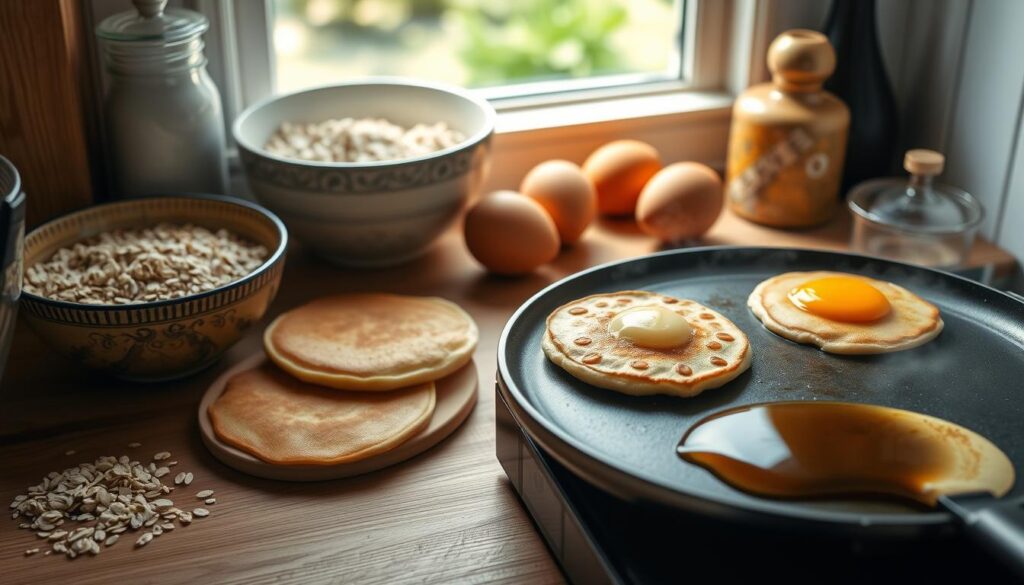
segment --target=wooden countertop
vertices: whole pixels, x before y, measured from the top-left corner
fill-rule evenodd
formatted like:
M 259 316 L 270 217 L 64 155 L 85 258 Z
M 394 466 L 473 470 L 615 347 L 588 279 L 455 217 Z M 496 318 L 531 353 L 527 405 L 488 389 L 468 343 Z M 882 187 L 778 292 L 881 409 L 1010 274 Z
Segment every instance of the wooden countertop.
M 93 557 L 69 560 L 42 556 L 43 542 L 8 518 L 0 522 L 0 565 L 5 583 L 40 583 L 68 579 L 78 584 L 122 582 L 199 583 L 343 582 L 348 583 L 493 582 L 544 584 L 564 581 L 494 457 L 494 373 L 498 335 L 513 311 L 539 288 L 585 267 L 655 251 L 659 246 L 628 222 L 604 222 L 590 229 L 582 242 L 530 276 L 517 279 L 488 276 L 470 257 L 457 230 L 450 231 L 424 258 L 403 267 L 363 272 L 333 269 L 295 247 L 290 251 L 282 288 L 266 319 L 316 296 L 348 291 L 380 291 L 445 297 L 459 303 L 476 319 L 482 336 L 475 357 L 479 373 L 480 401 L 466 423 L 447 440 L 413 460 L 360 478 L 297 485 L 251 478 L 219 464 L 199 440 L 196 410 L 201 394 L 219 373 L 258 350 L 262 326 L 257 326 L 213 368 L 185 380 L 149 385 L 106 379 L 50 352 L 24 324 L 19 322 L 2 387 L 3 408 L 0 414 L 0 501 L 7 503 L 50 472 L 107 454 L 147 458 L 158 451 L 171 451 L 181 471 L 192 471 L 196 478 L 187 494 L 206 488 L 217 491 L 211 514 L 135 550 L 129 538 Z M 842 220 L 810 231 L 783 232 L 753 225 L 725 213 L 702 243 L 844 249 L 849 226 Z M 977 242 L 971 257 L 971 265 L 992 264 L 1003 274 L 1014 268 L 1014 257 L 986 242 Z M 40 546 L 40 554 L 26 558 L 24 550 Z M 144 446 L 129 450 L 128 443 L 138 441 Z

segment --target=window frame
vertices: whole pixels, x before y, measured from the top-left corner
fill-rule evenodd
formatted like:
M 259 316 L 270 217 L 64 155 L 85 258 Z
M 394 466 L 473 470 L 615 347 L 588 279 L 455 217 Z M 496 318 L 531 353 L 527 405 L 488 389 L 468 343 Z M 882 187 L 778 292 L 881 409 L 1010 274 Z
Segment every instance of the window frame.
M 196 8 L 211 18 L 211 28 L 207 36 L 208 42 L 226 40 L 222 45 L 230 52 L 231 45 L 238 47 L 235 58 L 242 80 L 227 80 L 239 84 L 241 91 L 239 106 L 243 107 L 260 100 L 272 94 L 275 86 L 274 53 L 272 46 L 272 0 L 192 0 Z M 473 89 L 474 93 L 491 101 L 499 111 L 508 104 L 516 108 L 525 100 L 530 103 L 557 103 L 577 94 L 584 95 L 594 91 L 607 91 L 616 92 L 634 86 L 669 82 L 685 86 L 690 68 L 686 66 L 686 55 L 695 48 L 685 46 L 686 24 L 694 15 L 687 13 L 687 7 L 695 5 L 700 0 L 678 0 L 673 9 L 679 24 L 674 34 L 679 50 L 663 72 L 630 73 L 577 79 L 529 82 Z
M 759 4 L 756 0 L 680 0 L 681 7 L 674 9 L 680 24 L 675 35 L 680 49 L 665 73 L 631 73 L 580 79 L 543 81 L 474 89 L 475 93 L 490 100 L 498 111 L 590 100 L 675 91 L 721 91 L 723 55 L 729 51 L 725 46 L 732 35 L 727 22 L 733 12 L 751 12 L 736 7 Z M 274 57 L 272 45 L 272 0 L 186 0 L 186 4 L 210 17 L 211 27 L 206 36 L 208 52 L 222 60 L 225 66 L 211 72 L 225 96 L 229 111 L 235 115 L 251 104 L 271 95 L 275 86 Z

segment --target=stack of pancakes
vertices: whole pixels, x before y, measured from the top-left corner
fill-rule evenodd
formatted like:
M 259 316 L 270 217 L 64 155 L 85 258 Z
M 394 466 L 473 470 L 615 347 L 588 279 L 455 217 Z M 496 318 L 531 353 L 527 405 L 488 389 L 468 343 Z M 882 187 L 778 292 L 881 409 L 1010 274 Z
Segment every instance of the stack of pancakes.
M 268 463 L 284 465 L 333 465 L 366 459 L 394 449 L 428 426 L 436 404 L 435 381 L 456 371 L 469 362 L 478 340 L 478 330 L 471 317 L 456 305 L 443 299 L 379 294 L 351 294 L 318 299 L 280 315 L 264 332 L 264 347 L 272 363 L 236 375 L 228 381 L 224 392 L 209 408 L 211 423 L 217 438 Z

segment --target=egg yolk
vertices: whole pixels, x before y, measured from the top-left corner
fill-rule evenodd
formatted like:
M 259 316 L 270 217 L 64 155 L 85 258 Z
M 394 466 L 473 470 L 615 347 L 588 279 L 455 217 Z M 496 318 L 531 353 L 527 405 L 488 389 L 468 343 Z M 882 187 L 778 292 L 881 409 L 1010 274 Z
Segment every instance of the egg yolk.
M 890 310 L 890 303 L 884 294 L 863 279 L 851 277 L 838 276 L 812 280 L 792 289 L 788 295 L 789 300 L 800 309 L 830 320 L 854 323 L 862 323 L 875 321 L 887 315 Z
M 640 306 L 625 310 L 614 317 L 608 327 L 611 334 L 616 337 L 625 339 L 639 346 L 656 349 L 666 349 L 680 346 L 689 342 L 692 334 L 691 327 L 685 318 L 673 311 L 660 306 Z

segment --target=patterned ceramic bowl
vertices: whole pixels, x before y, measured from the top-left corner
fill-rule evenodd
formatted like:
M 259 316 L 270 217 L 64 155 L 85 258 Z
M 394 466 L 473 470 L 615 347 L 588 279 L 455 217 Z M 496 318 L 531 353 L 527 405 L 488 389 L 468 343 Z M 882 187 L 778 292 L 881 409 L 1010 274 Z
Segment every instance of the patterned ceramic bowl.
M 455 219 L 485 178 L 495 114 L 488 102 L 456 88 L 405 80 L 374 79 L 317 88 L 274 97 L 249 108 L 236 119 L 233 130 L 250 188 L 259 201 L 279 215 L 297 237 L 328 261 L 347 266 L 381 266 L 401 263 L 420 255 Z M 344 117 L 385 119 L 407 128 L 419 123 L 443 122 L 468 137 L 458 145 L 418 157 L 399 160 L 358 163 L 326 163 L 285 158 L 264 152 L 263 146 L 283 122 L 317 122 Z
M 23 292 L 20 309 L 33 329 L 58 352 L 120 378 L 142 381 L 159 381 L 186 376 L 211 365 L 243 335 L 244 331 L 263 316 L 280 285 L 287 243 L 287 230 L 278 218 L 260 206 L 234 198 L 209 196 L 175 196 L 146 198 L 99 205 L 66 215 L 34 229 L 25 239 L 25 266 L 50 258 L 55 251 L 87 237 L 118 228 L 141 228 L 161 222 L 190 223 L 212 229 L 224 228 L 268 248 L 269 258 L 251 274 L 213 290 L 170 300 L 124 305 L 90 305 L 61 301 Z

